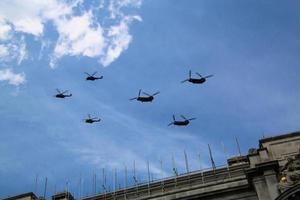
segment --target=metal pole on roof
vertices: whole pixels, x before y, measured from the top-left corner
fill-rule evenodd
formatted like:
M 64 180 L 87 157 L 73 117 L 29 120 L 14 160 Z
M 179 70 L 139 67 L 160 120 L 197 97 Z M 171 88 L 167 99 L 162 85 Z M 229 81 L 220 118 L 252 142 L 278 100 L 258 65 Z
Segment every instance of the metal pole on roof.
M 38 183 L 38 174 L 36 174 L 35 181 L 35 188 L 34 189 L 35 193 L 37 193 Z
M 148 179 L 148 194 L 150 197 L 150 180 L 151 182 L 150 177 L 150 167 L 148 159 L 147 161 L 147 165 Z
M 189 166 L 187 154 L 185 150 L 184 151 L 185 162 L 186 168 L 186 172 L 189 173 L 190 171 L 189 170 Z
M 44 194 L 43 193 L 44 200 L 46 198 L 47 184 L 47 178 L 46 176 L 45 181 Z
M 243 155 L 241 153 L 241 151 L 238 139 L 235 135 L 235 140 L 237 145 L 239 156 Z
M 231 175 L 229 165 L 227 160 L 229 156 L 228 157 L 228 153 L 223 142 L 221 142 L 222 147 L 224 152 L 226 164 L 228 172 L 229 179 L 230 177 L 231 179 Z
M 214 162 L 211 149 L 209 143 L 208 145 L 209 153 L 211 161 L 212 167 L 215 173 L 216 165 L 215 167 L 215 162 Z
M 163 173 L 164 175 L 163 170 L 163 162 L 161 158 L 159 161 L 160 162 L 161 174 L 161 180 L 162 192 L 164 192 L 164 178 Z
M 200 153 L 198 154 L 199 162 L 200 170 L 201 174 L 202 184 L 204 184 L 204 180 L 203 171 L 201 159 L 201 157 Z

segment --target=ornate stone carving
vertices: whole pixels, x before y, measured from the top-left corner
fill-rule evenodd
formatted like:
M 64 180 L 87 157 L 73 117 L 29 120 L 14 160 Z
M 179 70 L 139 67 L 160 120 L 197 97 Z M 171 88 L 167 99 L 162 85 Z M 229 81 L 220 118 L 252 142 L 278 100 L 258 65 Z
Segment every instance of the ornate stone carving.
M 299 151 L 297 155 L 293 157 L 288 157 L 285 166 L 279 171 L 281 172 L 279 186 L 280 191 L 282 192 L 291 187 L 292 187 L 297 184 L 300 183 L 300 148 Z

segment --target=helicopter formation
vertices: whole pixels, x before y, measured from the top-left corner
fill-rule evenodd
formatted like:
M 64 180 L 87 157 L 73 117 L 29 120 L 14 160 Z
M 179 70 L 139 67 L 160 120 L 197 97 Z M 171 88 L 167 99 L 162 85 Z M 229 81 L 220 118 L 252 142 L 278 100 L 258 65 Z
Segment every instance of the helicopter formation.
M 142 92 L 142 89 L 140 89 L 137 97 L 134 97 L 129 99 L 130 101 L 134 100 L 142 102 L 142 103 L 147 102 L 151 102 L 154 100 L 154 96 L 155 96 L 161 93 L 158 91 L 151 95 L 145 92 Z M 194 73 L 200 77 L 198 78 L 192 78 L 192 71 L 190 70 L 189 69 L 188 78 L 180 82 L 182 83 L 189 82 L 193 84 L 202 84 L 207 81 L 206 80 L 206 79 L 211 77 L 214 75 L 201 76 L 198 72 Z M 186 126 L 190 124 L 190 121 L 197 119 L 195 118 L 189 118 L 189 119 L 182 115 L 179 116 L 184 120 L 177 120 L 175 119 L 175 115 L 172 115 L 173 121 L 167 125 L 169 126 L 173 125 L 178 126 Z M 58 89 L 56 89 L 57 93 L 54 97 L 63 99 L 64 98 L 68 97 L 72 97 L 72 93 L 71 92 L 70 94 L 68 90 L 63 91 L 63 92 Z M 92 74 L 90 74 L 86 72 L 83 72 L 88 76 L 84 79 L 88 81 L 93 81 L 101 79 L 103 79 L 103 76 L 95 76 L 97 73 L 97 71 Z M 83 121 L 90 124 L 101 121 L 101 119 L 97 117 L 93 117 L 92 118 L 90 114 L 88 114 L 88 118 L 84 119 Z M 141 93 L 145 95 L 147 96 L 141 96 Z

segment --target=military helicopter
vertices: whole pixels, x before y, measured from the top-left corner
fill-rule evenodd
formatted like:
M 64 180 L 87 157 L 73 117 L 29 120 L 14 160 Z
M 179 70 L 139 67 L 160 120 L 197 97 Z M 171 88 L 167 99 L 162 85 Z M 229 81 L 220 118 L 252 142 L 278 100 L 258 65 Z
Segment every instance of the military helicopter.
M 62 92 L 58 89 L 55 90 L 59 93 L 57 94 L 53 97 L 60 98 L 70 97 L 72 96 L 71 92 L 69 95 L 65 94 L 66 93 L 69 91 L 67 90 L 63 92 Z
M 96 117 L 92 118 L 91 118 L 90 114 L 88 114 L 88 118 L 83 120 L 86 122 L 84 123 L 90 123 L 91 124 L 95 122 L 100 122 L 101 120 L 101 119 Z
M 194 120 L 197 118 L 192 118 L 188 119 L 186 118 L 182 115 L 179 115 L 185 120 L 181 121 L 177 121 L 176 122 L 175 117 L 173 114 L 173 122 L 169 124 L 168 125 L 168 126 L 173 125 L 182 126 L 186 126 L 191 122 L 189 121 Z
M 205 82 L 207 78 L 209 78 L 213 76 L 213 75 L 204 76 L 204 77 L 200 75 L 200 74 L 196 72 L 196 74 L 201 78 L 192 78 L 191 75 L 191 70 L 189 70 L 189 78 L 182 81 L 180 82 L 183 83 L 187 81 L 188 81 L 194 84 L 201 84 Z
M 89 73 L 85 72 L 86 75 L 88 75 L 88 77 L 86 77 L 86 80 L 94 81 L 95 80 L 102 79 L 103 77 L 104 76 L 97 77 L 94 75 L 98 73 L 96 72 L 94 72 L 91 76 Z
M 159 91 L 151 95 L 147 93 L 144 92 L 142 93 L 148 96 L 140 96 L 141 92 L 141 90 L 140 88 L 138 95 L 138 97 L 131 98 L 130 100 L 134 100 L 136 99 L 137 101 L 146 102 L 152 102 L 154 98 L 154 96 L 160 93 Z

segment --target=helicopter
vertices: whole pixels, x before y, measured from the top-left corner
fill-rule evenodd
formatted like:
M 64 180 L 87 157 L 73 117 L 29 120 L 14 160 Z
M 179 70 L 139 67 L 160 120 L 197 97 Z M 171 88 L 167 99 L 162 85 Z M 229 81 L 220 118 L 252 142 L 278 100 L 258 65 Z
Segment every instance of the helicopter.
M 141 92 L 141 90 L 140 88 L 138 95 L 138 97 L 131 98 L 130 100 L 134 100 L 136 99 L 137 101 L 146 102 L 152 102 L 154 98 L 154 96 L 160 93 L 159 91 L 151 95 L 147 93 L 144 92 L 142 93 L 148 96 L 140 96 Z
M 69 91 L 67 90 L 63 92 L 62 92 L 58 89 L 55 90 L 59 93 L 57 94 L 53 97 L 60 98 L 70 97 L 72 96 L 71 92 L 69 95 L 65 94 L 66 93 Z
M 182 81 L 180 82 L 183 83 L 187 81 L 188 81 L 194 84 L 203 84 L 206 80 L 208 78 L 212 77 L 213 75 L 204 76 L 204 77 L 198 73 L 196 71 L 196 74 L 201 78 L 193 78 L 191 77 L 192 73 L 191 75 L 191 70 L 189 70 L 189 78 Z
M 102 79 L 103 77 L 104 76 L 97 77 L 94 75 L 98 73 L 96 72 L 94 72 L 91 76 L 89 73 L 85 72 L 86 75 L 88 75 L 88 77 L 86 77 L 86 80 L 94 81 L 95 80 Z
M 88 118 L 83 120 L 86 122 L 84 123 L 90 123 L 91 124 L 95 122 L 100 122 L 101 120 L 101 119 L 96 117 L 92 118 L 91 118 L 90 114 L 88 114 Z
M 192 118 L 188 119 L 186 118 L 182 115 L 179 115 L 185 120 L 181 121 L 176 121 L 175 119 L 175 115 L 173 115 L 173 122 L 169 124 L 168 125 L 168 126 L 173 125 L 182 126 L 186 126 L 191 122 L 189 121 L 194 120 L 197 118 Z

